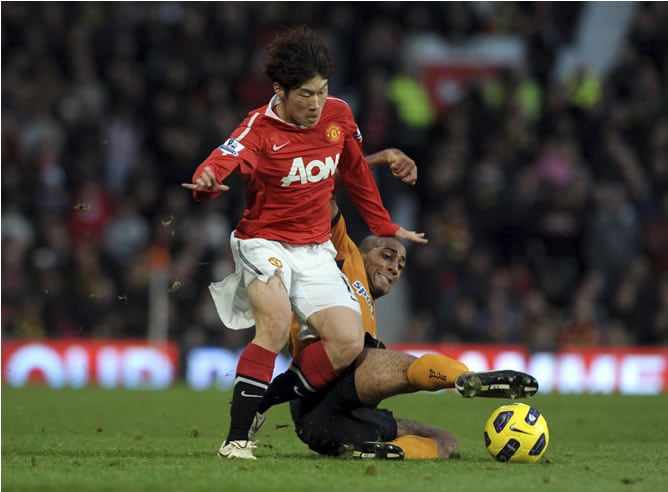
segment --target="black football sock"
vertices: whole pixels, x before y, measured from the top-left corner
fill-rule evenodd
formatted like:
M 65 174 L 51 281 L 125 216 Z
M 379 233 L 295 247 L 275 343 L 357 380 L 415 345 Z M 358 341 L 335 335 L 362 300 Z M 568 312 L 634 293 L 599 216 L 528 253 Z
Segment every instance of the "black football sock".
M 267 389 L 268 385 L 264 383 L 242 376 L 238 376 L 234 388 L 232 405 L 230 413 L 231 421 L 227 441 L 238 440 L 248 440 L 248 433 L 258 407 L 262 401 Z
M 272 376 L 275 361 L 277 354 L 251 342 L 244 350 L 240 356 L 237 368 L 230 413 L 231 418 L 227 441 L 238 440 L 248 440 L 248 433 L 258 407 L 266 391 Z
M 267 389 L 265 394 L 258 407 L 256 412 L 265 413 L 270 408 L 275 405 L 312 394 L 316 391 L 306 380 L 298 367 L 293 364 L 283 373 L 275 377 Z

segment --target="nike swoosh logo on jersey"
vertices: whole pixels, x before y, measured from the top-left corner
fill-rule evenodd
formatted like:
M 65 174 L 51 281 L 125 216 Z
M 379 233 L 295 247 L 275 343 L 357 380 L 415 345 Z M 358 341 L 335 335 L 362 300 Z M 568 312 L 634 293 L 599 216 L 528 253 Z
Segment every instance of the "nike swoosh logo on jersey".
M 286 146 L 291 142 L 289 141 L 283 144 L 279 145 L 274 144 L 272 147 L 273 152 L 274 151 L 278 151 L 285 147 Z
M 246 393 L 245 389 L 241 391 L 241 396 L 245 397 L 258 398 L 262 398 L 263 396 L 264 395 L 259 395 Z

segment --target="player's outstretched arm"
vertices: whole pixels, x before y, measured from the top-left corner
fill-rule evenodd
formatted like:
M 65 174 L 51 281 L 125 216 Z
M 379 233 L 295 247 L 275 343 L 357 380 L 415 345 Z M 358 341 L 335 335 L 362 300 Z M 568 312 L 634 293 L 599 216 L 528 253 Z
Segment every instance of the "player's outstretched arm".
M 395 148 L 389 148 L 370 155 L 366 157 L 367 164 L 372 169 L 385 165 L 389 166 L 394 177 L 409 185 L 415 185 L 418 175 L 416 162 L 400 150 Z
M 182 183 L 181 186 L 187 189 L 192 190 L 197 192 L 218 193 L 229 190 L 229 186 L 222 183 L 218 183 L 214 172 L 211 167 L 207 166 L 196 180 L 191 183 Z
M 389 148 L 366 157 L 367 163 L 371 169 L 386 165 L 390 167 L 393 176 L 399 179 L 406 184 L 413 185 L 416 183 L 418 174 L 416 162 L 400 150 L 395 148 Z M 428 242 L 424 233 L 418 233 L 414 231 L 407 231 L 401 226 L 394 235 L 398 238 L 409 240 L 416 243 L 424 244 Z
M 410 185 L 415 185 L 418 175 L 416 162 L 400 150 L 395 148 L 388 148 L 365 157 L 368 167 L 372 170 L 382 166 L 389 166 L 393 176 L 399 179 L 403 182 Z M 343 186 L 343 182 L 338 172 L 335 177 L 335 190 L 340 190 Z

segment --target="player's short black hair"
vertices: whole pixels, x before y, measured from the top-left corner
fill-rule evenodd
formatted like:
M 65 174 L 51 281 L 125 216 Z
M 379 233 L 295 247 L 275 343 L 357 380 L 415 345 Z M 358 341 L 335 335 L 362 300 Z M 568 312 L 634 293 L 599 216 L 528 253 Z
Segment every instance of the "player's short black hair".
M 327 47 L 323 40 L 317 33 L 307 26 L 301 25 L 279 33 L 267 47 L 264 70 L 272 82 L 276 82 L 288 92 L 299 87 L 305 82 L 318 75 L 325 79 L 329 79 L 334 74 L 334 65 Z

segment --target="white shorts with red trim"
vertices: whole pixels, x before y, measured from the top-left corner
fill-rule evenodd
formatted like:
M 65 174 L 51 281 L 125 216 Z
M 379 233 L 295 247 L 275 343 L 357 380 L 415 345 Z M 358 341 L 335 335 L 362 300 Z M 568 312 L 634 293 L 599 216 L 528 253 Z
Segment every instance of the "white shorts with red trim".
M 336 250 L 330 240 L 323 244 L 292 245 L 265 239 L 239 239 L 232 231 L 230 239 L 230 244 L 235 263 L 235 272 L 221 281 L 210 284 L 209 289 L 219 316 L 224 325 L 231 329 L 240 329 L 252 327 L 255 323 L 247 291 L 247 286 L 256 279 L 265 282 L 272 276 L 277 275 L 281 276 L 287 291 L 291 305 L 299 320 L 303 323 L 314 313 L 330 307 L 343 306 L 360 312 L 360 308 L 353 290 L 344 274 L 338 268 L 335 261 Z

